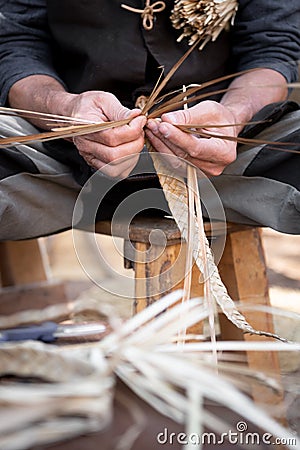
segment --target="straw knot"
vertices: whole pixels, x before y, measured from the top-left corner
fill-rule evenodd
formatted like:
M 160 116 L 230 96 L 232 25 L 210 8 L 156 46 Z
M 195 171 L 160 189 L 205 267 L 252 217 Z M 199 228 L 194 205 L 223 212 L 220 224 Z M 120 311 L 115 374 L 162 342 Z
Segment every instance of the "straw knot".
M 143 25 L 144 29 L 148 31 L 153 29 L 154 15 L 155 13 L 162 12 L 166 7 L 166 5 L 164 1 L 158 1 L 154 2 L 151 6 L 151 0 L 146 0 L 145 8 L 143 9 L 139 9 L 123 4 L 122 3 L 121 7 L 129 11 L 139 13 L 141 16 L 143 20 Z

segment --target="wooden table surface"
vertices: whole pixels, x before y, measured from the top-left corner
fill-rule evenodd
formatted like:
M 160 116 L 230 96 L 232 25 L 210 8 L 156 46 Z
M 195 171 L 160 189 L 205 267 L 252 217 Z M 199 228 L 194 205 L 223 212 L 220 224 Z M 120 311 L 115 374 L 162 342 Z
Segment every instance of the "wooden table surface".
M 116 397 L 114 408 L 114 418 L 111 424 L 103 431 L 89 434 L 58 443 L 40 446 L 36 446 L 30 450 L 117 450 L 116 444 L 120 438 L 133 423 L 133 419 L 128 413 L 128 409 L 117 400 L 119 395 L 128 399 L 128 404 L 133 401 L 135 405 L 139 408 L 145 419 L 145 426 L 144 428 L 132 447 L 132 450 L 162 450 L 166 449 L 171 450 L 180 450 L 185 447 L 180 445 L 176 439 L 179 433 L 184 432 L 184 426 L 178 424 L 166 417 L 160 414 L 139 398 L 121 382 L 117 382 Z M 229 410 L 218 406 L 208 405 L 207 407 L 212 413 L 217 414 L 231 424 L 230 428 L 232 432 L 236 432 L 236 424 L 240 421 L 244 421 L 243 417 L 238 417 Z M 209 445 L 206 440 L 203 450 L 219 449 L 226 450 L 243 450 L 239 445 L 225 442 L 223 444 Z M 168 442 L 164 444 L 157 442 L 157 435 L 165 430 L 166 427 L 168 431 L 168 437 L 171 433 L 175 433 L 172 444 Z M 262 437 L 264 432 L 256 430 L 250 423 L 247 432 L 259 432 Z M 260 443 L 259 448 L 266 449 L 271 447 Z M 205 432 L 210 432 L 206 428 Z

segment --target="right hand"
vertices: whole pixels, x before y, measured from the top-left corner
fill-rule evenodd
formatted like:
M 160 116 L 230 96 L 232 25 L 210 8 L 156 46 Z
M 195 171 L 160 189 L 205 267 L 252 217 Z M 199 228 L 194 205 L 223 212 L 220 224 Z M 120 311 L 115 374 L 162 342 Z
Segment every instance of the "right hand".
M 80 154 L 88 164 L 96 169 L 102 169 L 105 174 L 112 177 L 119 177 L 124 178 L 128 176 L 137 163 L 139 155 L 144 145 L 144 133 L 143 128 L 146 122 L 146 117 L 141 115 L 141 111 L 137 109 L 130 110 L 124 107 L 113 94 L 101 91 L 91 91 L 76 95 L 73 95 L 68 107 L 69 111 L 68 115 L 74 117 L 91 120 L 97 122 L 103 122 L 119 120 L 131 118 L 130 124 L 86 135 L 76 136 L 73 140 Z M 132 157 L 120 161 L 120 158 L 132 155 Z

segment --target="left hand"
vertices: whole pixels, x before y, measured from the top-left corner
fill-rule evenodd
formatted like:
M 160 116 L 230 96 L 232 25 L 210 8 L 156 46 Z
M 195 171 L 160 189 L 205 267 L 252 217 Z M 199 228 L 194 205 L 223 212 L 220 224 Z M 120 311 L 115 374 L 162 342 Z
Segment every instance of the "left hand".
M 219 124 L 228 125 L 232 124 L 232 126 L 217 128 L 210 127 L 206 130 L 204 125 L 203 130 L 212 132 L 214 134 L 233 136 L 237 137 L 237 128 L 233 125 L 235 122 L 235 118 L 232 112 L 227 108 L 221 104 L 214 101 L 204 101 L 186 110 L 175 111 L 171 113 L 163 114 L 160 121 L 153 119 L 149 119 L 146 125 L 146 135 L 154 149 L 161 153 L 175 155 L 188 161 L 200 169 L 209 176 L 217 176 L 221 174 L 227 165 L 233 162 L 236 158 L 236 142 L 214 137 L 210 138 L 205 138 L 184 132 L 177 128 L 174 124 L 206 124 L 210 125 Z

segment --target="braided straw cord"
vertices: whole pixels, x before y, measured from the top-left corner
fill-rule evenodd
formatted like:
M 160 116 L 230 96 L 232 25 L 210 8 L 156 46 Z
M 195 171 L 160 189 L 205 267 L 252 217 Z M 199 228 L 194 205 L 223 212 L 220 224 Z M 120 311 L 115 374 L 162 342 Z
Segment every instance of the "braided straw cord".
M 224 284 L 221 279 L 217 266 L 215 265 L 213 256 L 207 239 L 203 230 L 200 230 L 195 216 L 195 237 L 193 241 L 193 257 L 202 275 L 206 273 L 210 275 L 210 286 L 213 297 L 223 312 L 230 321 L 244 332 L 259 335 L 271 337 L 284 341 L 280 336 L 267 332 L 256 330 L 250 325 L 242 314 L 237 309 L 233 301 L 230 297 Z M 161 157 L 157 157 L 148 143 L 148 149 L 151 154 L 153 162 L 170 209 L 183 238 L 188 243 L 188 216 L 189 212 L 187 188 L 183 178 L 181 178 L 170 170 L 169 166 L 163 162 Z M 204 267 L 203 260 L 204 259 L 201 250 L 201 238 L 205 243 L 207 264 L 207 268 Z M 201 231 L 204 236 L 200 235 Z

